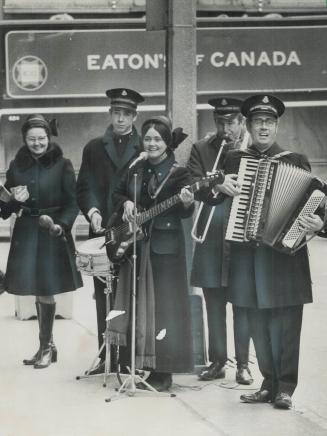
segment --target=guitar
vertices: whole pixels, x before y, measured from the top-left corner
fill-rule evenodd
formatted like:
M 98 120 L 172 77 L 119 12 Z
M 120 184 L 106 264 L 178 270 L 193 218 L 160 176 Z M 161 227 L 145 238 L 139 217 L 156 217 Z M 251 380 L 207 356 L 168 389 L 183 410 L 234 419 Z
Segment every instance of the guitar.
M 108 257 L 111 262 L 116 263 L 121 262 L 126 251 L 133 242 L 133 227 L 134 223 L 128 222 L 123 222 L 120 217 L 120 224 L 109 228 L 105 232 L 105 244 Z M 142 229 L 142 225 L 176 205 L 181 201 L 179 194 L 176 194 L 171 197 L 155 205 L 149 209 L 137 214 L 136 219 L 136 239 L 139 240 L 144 237 L 144 233 Z M 223 184 L 224 176 L 222 171 L 217 171 L 202 178 L 190 186 L 185 186 L 193 193 L 194 193 L 205 187 L 209 188 L 217 184 Z

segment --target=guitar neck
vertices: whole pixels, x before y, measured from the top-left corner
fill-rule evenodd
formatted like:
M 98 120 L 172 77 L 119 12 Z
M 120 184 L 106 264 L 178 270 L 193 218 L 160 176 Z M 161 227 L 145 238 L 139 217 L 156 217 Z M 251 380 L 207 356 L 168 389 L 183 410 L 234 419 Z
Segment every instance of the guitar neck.
M 179 203 L 181 199 L 179 194 L 175 194 L 175 195 L 159 203 L 147 210 L 139 214 L 136 219 L 137 225 L 141 225 L 157 216 Z M 203 181 L 199 181 L 189 186 L 188 185 L 188 190 L 193 193 L 199 190 L 203 186 L 204 182 Z
M 181 200 L 178 194 L 175 194 L 175 195 L 161 202 L 149 209 L 143 212 L 139 215 L 138 215 L 136 220 L 138 225 L 141 225 L 159 215 L 170 208 L 179 203 Z

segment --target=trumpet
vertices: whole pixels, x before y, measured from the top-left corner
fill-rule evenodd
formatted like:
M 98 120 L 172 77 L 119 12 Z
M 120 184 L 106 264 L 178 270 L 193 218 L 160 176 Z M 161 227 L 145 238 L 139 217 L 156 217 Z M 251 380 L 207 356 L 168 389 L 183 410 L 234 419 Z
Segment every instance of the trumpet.
M 198 243 L 202 243 L 201 244 L 205 241 L 208 230 L 215 210 L 215 206 L 212 206 L 211 209 L 205 228 L 202 235 L 198 236 L 197 235 L 197 230 L 198 222 L 200 218 L 204 206 L 204 202 L 201 202 L 199 206 L 197 214 L 195 218 L 191 233 L 192 238 Z M 215 161 L 212 170 L 212 172 L 216 171 L 223 150 L 226 144 L 226 139 L 223 139 Z
M 206 225 L 203 231 L 202 235 L 197 235 L 197 228 L 200 217 L 204 206 L 204 202 L 201 202 L 198 209 L 197 214 L 195 218 L 191 233 L 191 237 L 195 240 L 196 243 L 200 243 L 202 244 L 205 240 L 207 235 L 208 229 L 209 229 L 216 206 L 212 206 L 207 221 Z M 221 146 L 218 153 L 214 164 L 212 170 L 212 172 L 216 171 L 223 150 L 227 142 L 225 138 L 222 141 Z M 249 140 L 249 134 L 246 130 L 241 144 L 240 149 L 243 150 L 247 147 Z

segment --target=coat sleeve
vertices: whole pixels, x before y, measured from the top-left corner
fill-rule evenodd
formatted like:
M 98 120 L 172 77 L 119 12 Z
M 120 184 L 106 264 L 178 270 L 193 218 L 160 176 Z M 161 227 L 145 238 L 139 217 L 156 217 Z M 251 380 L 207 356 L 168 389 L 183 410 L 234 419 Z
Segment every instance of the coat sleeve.
M 126 171 L 123 176 L 119 183 L 117 185 L 113 193 L 112 198 L 114 209 L 117 210 L 124 202 L 128 200 L 133 200 L 129 197 L 128 193 L 129 175 L 129 171 Z
M 22 203 L 19 202 L 13 199 L 11 201 L 7 202 L 0 201 L 0 214 L 3 219 L 6 219 L 10 217 L 12 213 L 18 213 L 21 208 Z M 16 183 L 14 182 L 13 175 L 12 166 L 13 168 L 13 162 L 12 160 L 6 173 L 6 178 L 5 187 L 9 192 L 12 187 L 16 186 Z
M 63 168 L 62 181 L 61 179 L 62 187 L 62 208 L 60 214 L 58 218 L 58 223 L 65 229 L 71 229 L 78 214 L 78 207 L 76 199 L 76 180 L 74 170 L 71 162 L 69 159 L 65 159 L 65 164 Z
M 95 185 L 94 172 L 91 167 L 91 142 L 84 148 L 83 152 L 82 161 L 77 181 L 77 187 L 76 191 L 77 195 L 77 202 L 79 207 L 87 220 L 90 221 L 88 215 L 88 211 L 92 208 L 96 208 L 101 210 L 101 206 L 95 194 Z

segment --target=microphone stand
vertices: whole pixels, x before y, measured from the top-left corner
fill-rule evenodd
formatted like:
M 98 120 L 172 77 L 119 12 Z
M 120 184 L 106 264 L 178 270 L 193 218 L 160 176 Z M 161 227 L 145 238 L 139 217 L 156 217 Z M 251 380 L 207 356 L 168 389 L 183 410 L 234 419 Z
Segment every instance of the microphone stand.
M 136 245 L 137 239 L 137 170 L 134 168 L 133 179 L 133 192 L 134 210 L 132 226 L 133 224 L 133 252 L 132 256 L 133 262 L 132 298 L 131 335 L 131 364 L 130 373 L 119 388 L 115 390 L 118 392 L 112 397 L 105 399 L 105 402 L 110 402 L 119 398 L 121 394 L 125 394 L 129 397 L 133 396 L 137 393 L 143 394 L 155 394 L 156 396 L 171 397 L 175 397 L 175 394 L 159 392 L 148 383 L 139 375 L 135 373 L 136 338 L 136 303 L 137 281 L 137 249 Z M 137 384 L 142 384 L 148 389 L 141 389 L 137 387 Z

